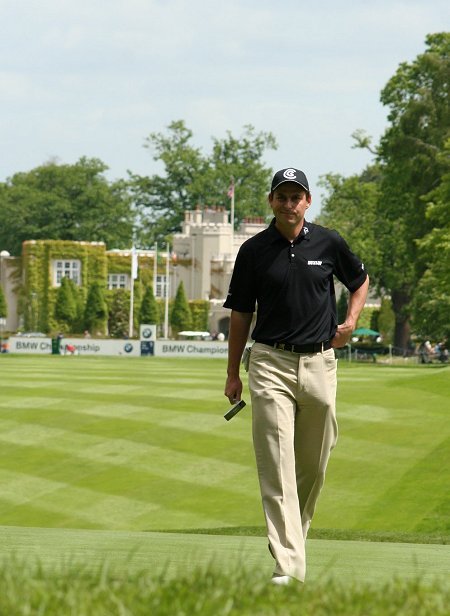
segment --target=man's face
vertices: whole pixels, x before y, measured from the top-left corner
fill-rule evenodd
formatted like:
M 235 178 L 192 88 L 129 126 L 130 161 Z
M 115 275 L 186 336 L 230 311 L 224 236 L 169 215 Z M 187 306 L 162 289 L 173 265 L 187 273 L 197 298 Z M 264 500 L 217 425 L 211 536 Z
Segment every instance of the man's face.
M 302 223 L 306 212 L 311 202 L 311 196 L 302 187 L 295 183 L 287 182 L 281 185 L 271 194 L 269 194 L 269 202 L 277 222 L 281 225 L 296 226 Z

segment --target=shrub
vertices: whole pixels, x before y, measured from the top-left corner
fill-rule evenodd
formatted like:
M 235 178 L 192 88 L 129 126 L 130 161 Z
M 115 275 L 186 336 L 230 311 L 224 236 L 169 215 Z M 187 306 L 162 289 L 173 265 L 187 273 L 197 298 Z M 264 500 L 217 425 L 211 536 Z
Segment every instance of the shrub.
M 57 292 L 55 307 L 55 318 L 59 321 L 61 330 L 65 332 L 73 331 L 73 325 L 77 316 L 77 302 L 75 285 L 72 280 L 64 276 L 61 280 L 61 284 Z
M 192 317 L 189 305 L 185 293 L 183 282 L 180 282 L 173 305 L 170 320 L 173 335 L 176 335 L 180 331 L 192 328 Z
M 103 291 L 103 288 L 98 283 L 94 283 L 89 289 L 85 310 L 85 326 L 92 334 L 105 334 L 108 314 L 108 310 Z
M 141 304 L 139 316 L 139 322 L 146 324 L 154 324 L 159 325 L 161 318 L 160 311 L 158 305 L 154 296 L 152 287 L 148 286 L 145 291 L 143 297 Z
M 118 338 L 123 338 L 128 335 L 129 331 L 130 292 L 123 290 L 116 290 L 111 291 L 108 312 L 108 330 L 111 337 Z

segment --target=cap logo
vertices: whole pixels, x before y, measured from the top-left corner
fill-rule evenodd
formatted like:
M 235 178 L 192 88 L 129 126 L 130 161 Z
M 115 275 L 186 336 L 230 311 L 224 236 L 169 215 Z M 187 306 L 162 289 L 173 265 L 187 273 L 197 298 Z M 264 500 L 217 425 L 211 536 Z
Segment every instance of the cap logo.
M 284 171 L 283 176 L 284 177 L 287 179 L 296 179 L 296 173 L 295 169 L 289 168 Z

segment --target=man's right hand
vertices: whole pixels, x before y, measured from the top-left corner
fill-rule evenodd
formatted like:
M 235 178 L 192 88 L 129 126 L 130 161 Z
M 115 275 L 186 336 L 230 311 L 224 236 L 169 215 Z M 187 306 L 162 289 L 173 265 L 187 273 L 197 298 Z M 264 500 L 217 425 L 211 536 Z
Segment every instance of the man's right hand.
M 240 364 L 242 356 L 248 337 L 252 317 L 252 313 L 243 313 L 232 309 L 230 320 L 230 328 L 228 344 L 228 352 L 227 377 L 224 394 L 232 404 L 236 404 L 241 398 L 243 387 L 239 374 Z
M 224 394 L 228 399 L 231 404 L 236 404 L 241 399 L 242 391 L 243 387 L 242 382 L 239 376 L 233 376 L 235 377 L 228 376 L 226 381 Z

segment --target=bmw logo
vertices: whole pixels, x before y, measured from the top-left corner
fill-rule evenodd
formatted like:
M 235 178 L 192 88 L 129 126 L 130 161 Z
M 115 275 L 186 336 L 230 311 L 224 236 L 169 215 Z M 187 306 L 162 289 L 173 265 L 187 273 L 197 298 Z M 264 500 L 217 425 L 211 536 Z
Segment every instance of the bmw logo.
M 152 332 L 150 328 L 146 328 L 142 330 L 142 334 L 143 338 L 151 338 Z
M 130 343 L 126 343 L 124 346 L 124 350 L 127 354 L 128 353 L 132 352 L 133 348 L 133 345 Z

